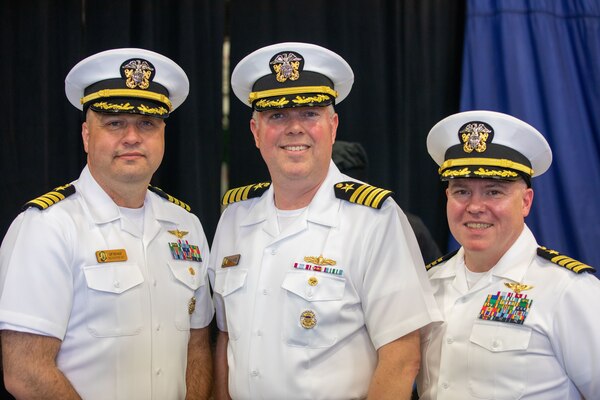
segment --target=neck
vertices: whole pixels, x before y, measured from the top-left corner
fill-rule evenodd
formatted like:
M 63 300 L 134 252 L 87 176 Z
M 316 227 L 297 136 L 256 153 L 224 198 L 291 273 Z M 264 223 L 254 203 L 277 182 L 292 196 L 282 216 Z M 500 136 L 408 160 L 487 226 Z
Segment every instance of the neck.
M 500 257 L 494 257 L 493 259 L 485 255 L 480 254 L 476 253 L 469 253 L 465 250 L 464 261 L 467 269 L 473 272 L 484 272 L 488 271 L 494 267 L 498 261 L 499 261 Z
M 135 208 L 140 208 L 143 206 L 149 182 L 127 182 L 125 183 L 113 181 L 109 184 L 99 177 L 95 176 L 92 172 L 93 177 L 98 184 L 114 202 L 118 207 Z
M 314 197 L 322 182 L 314 186 L 304 187 L 298 187 L 297 184 L 282 185 L 274 182 L 273 185 L 275 206 L 281 210 L 293 210 L 303 208 L 308 206 Z

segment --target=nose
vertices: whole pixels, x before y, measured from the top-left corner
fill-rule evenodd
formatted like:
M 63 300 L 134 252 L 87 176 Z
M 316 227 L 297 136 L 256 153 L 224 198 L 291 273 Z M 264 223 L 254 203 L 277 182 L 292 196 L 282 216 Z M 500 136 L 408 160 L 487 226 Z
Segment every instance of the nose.
M 124 134 L 123 139 L 122 139 L 125 144 L 135 144 L 141 142 L 141 135 L 136 124 L 128 124 L 125 130 Z
M 287 129 L 286 127 L 287 134 L 298 134 L 303 132 L 303 126 L 301 120 L 301 118 L 293 113 L 292 112 L 289 116 L 288 120 Z
M 466 210 L 468 213 L 475 214 L 485 211 L 485 204 L 484 200 L 482 196 L 476 193 L 473 193 L 468 202 L 467 207 L 466 205 Z

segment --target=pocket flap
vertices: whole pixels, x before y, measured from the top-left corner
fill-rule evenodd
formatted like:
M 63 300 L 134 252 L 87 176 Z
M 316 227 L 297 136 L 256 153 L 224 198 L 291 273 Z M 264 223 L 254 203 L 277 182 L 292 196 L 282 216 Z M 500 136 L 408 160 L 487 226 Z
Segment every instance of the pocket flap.
M 121 293 L 143 283 L 144 279 L 142 274 L 137 265 L 133 264 L 112 263 L 110 264 L 96 265 L 83 267 L 84 274 L 86 279 L 87 285 L 90 289 L 106 292 L 115 293 Z
M 218 272 L 215 277 L 215 284 L 214 291 L 222 296 L 226 296 L 232 293 L 245 286 L 247 274 L 247 270 L 239 269 L 228 269 L 224 272 Z
M 325 273 L 318 273 L 303 271 L 289 271 L 286 275 L 282 284 L 282 288 L 301 297 L 307 301 L 324 301 L 339 300 L 343 298 L 345 287 L 345 279 Z
M 172 273 L 177 280 L 193 290 L 197 289 L 201 286 L 205 284 L 204 269 L 204 265 L 197 263 L 191 263 L 177 262 L 173 263 L 169 262 L 168 265 Z
M 518 325 L 502 323 L 480 323 L 476 322 L 473 327 L 470 338 L 470 341 L 492 352 L 500 352 L 507 351 L 524 350 L 528 348 L 531 335 L 531 328 Z

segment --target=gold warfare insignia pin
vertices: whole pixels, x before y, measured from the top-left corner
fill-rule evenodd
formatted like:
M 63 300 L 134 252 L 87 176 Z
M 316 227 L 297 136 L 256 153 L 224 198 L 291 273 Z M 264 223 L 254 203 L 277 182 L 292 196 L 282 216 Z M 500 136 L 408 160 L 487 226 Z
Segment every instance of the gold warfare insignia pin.
M 237 255 L 232 255 L 224 257 L 222 263 L 221 267 L 224 268 L 236 266 L 238 265 L 241 255 L 239 254 L 235 254 Z
M 189 232 L 187 231 L 181 231 L 177 229 L 175 230 L 168 230 L 169 233 L 176 236 L 177 238 L 181 239 L 186 236 Z
M 533 288 L 533 286 L 525 284 L 509 282 L 505 282 L 505 286 L 512 290 L 517 294 L 518 294 L 522 291 L 528 290 Z
M 480 153 L 486 151 L 488 138 L 491 142 L 490 134 L 494 135 L 491 127 L 485 123 L 479 122 L 469 122 L 462 127 L 459 131 L 459 135 L 462 142 L 464 152 L 469 153 L 475 151 Z
M 121 75 L 126 81 L 126 86 L 132 89 L 138 88 L 141 89 L 148 89 L 155 73 L 155 69 L 152 63 L 146 60 L 140 59 L 129 59 L 122 63 L 120 69 Z
M 304 261 L 306 262 L 315 264 L 320 266 L 331 265 L 336 265 L 336 261 L 335 261 L 331 259 L 324 258 L 321 254 L 319 257 L 307 256 L 304 257 Z
M 303 328 L 307 329 L 311 329 L 315 327 L 317 323 L 316 315 L 314 311 L 310 310 L 306 310 L 301 313 L 300 319 L 300 323 Z
M 188 311 L 191 316 L 195 310 L 196 302 L 196 298 L 194 297 L 192 297 L 189 302 L 188 307 Z
M 102 263 L 117 262 L 127 261 L 127 254 L 125 249 L 113 249 L 109 250 L 100 250 L 95 252 L 96 258 L 98 263 Z
M 300 76 L 300 72 L 303 69 L 304 61 L 302 57 L 292 52 L 283 52 L 277 54 L 270 60 L 269 65 L 271 69 L 276 75 L 276 80 L 281 83 L 285 82 L 287 80 L 296 81 Z

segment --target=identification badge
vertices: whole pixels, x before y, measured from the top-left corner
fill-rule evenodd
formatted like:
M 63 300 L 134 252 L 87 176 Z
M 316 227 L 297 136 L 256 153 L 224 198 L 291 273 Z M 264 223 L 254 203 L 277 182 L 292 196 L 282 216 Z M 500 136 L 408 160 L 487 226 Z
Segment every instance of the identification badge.
M 239 254 L 235 254 L 237 255 L 232 255 L 224 257 L 222 263 L 221 267 L 224 268 L 236 266 L 238 265 L 241 255 Z
M 127 261 L 127 254 L 125 249 L 111 249 L 109 250 L 100 250 L 95 252 L 96 258 L 98 263 L 118 262 Z

